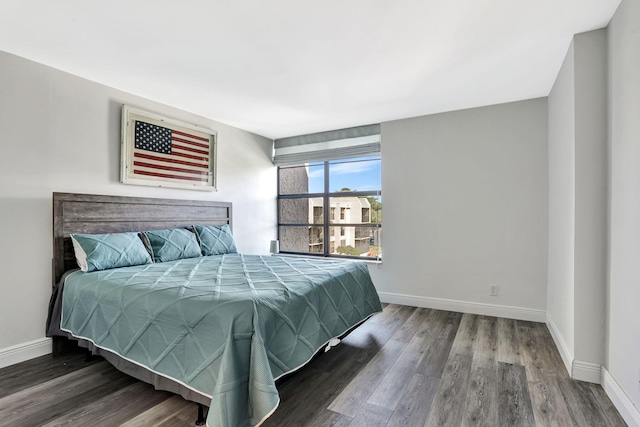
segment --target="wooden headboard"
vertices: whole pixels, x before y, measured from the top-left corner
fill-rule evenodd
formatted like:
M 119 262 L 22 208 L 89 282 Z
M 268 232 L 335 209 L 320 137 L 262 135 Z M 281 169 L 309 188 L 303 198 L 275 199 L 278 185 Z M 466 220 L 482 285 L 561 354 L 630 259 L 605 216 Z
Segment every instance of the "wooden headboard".
M 214 225 L 231 224 L 232 212 L 232 204 L 227 202 L 183 200 L 113 196 L 63 193 L 53 192 L 53 286 L 59 281 L 64 272 L 77 267 L 70 237 L 71 233 L 88 233 L 93 234 L 152 230 L 187 227 L 195 224 Z

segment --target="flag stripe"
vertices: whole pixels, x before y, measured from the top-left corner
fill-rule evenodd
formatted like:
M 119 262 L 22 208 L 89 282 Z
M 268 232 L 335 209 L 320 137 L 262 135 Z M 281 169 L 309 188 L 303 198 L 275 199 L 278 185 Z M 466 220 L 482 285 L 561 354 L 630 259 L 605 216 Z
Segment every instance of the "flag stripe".
M 204 155 L 208 155 L 210 153 L 207 151 L 205 151 L 190 147 L 184 146 L 177 144 L 173 143 L 172 146 L 175 149 L 181 149 L 187 151 L 196 153 Z
M 156 177 L 167 178 L 181 180 L 185 180 L 203 182 L 208 182 L 207 178 L 188 177 L 179 175 L 167 174 L 147 171 L 141 170 L 133 170 L 137 174 L 151 176 Z
M 186 172 L 178 171 L 166 171 L 162 169 L 157 168 L 157 165 L 151 164 L 147 164 L 145 165 L 138 165 L 136 166 L 132 165 L 132 169 L 134 169 L 137 171 L 142 171 L 164 173 L 170 173 L 176 176 L 183 177 L 201 177 L 205 178 L 208 176 L 208 172 L 201 171 L 190 171 Z M 172 165 L 163 165 L 161 166 L 172 167 Z
M 209 142 L 209 139 L 207 138 L 197 136 L 193 135 L 183 132 L 175 130 L 172 130 L 173 133 L 176 134 L 189 137 L 195 139 L 197 139 L 203 141 Z
M 185 153 L 175 152 L 171 155 L 176 156 L 197 160 L 205 161 L 209 160 L 205 157 L 187 154 Z
M 204 163 L 198 163 L 169 158 L 160 157 L 143 153 L 135 152 L 133 157 L 144 159 L 157 161 L 178 164 L 188 166 L 192 166 L 208 170 L 208 164 Z
M 208 175 L 208 172 L 199 171 L 195 170 L 181 168 L 177 167 L 158 164 L 154 163 L 150 163 L 138 161 L 134 161 L 134 166 L 145 167 L 153 169 L 156 169 L 176 172 L 180 172 L 189 174 L 202 175 Z
M 189 139 L 180 138 L 173 136 L 172 135 L 172 140 L 190 144 L 191 145 L 204 148 L 208 150 L 209 149 L 209 145 L 198 142 L 187 140 Z M 174 133 L 176 133 L 175 130 Z

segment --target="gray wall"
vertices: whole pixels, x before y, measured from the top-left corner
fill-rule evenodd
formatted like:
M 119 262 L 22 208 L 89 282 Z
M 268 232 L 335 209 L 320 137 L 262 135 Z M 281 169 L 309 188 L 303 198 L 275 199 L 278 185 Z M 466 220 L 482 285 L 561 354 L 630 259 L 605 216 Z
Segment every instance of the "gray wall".
M 554 85 L 548 98 L 549 189 L 549 231 L 547 309 L 547 317 L 551 327 L 557 330 L 558 344 L 565 354 L 569 352 L 573 360 L 574 336 L 574 283 L 575 199 L 574 195 L 575 183 L 575 106 L 574 75 L 574 43 L 572 42 Z
M 547 318 L 567 367 L 576 378 L 598 382 L 600 378 L 599 370 L 595 368 L 590 372 L 580 372 L 581 361 L 599 366 L 604 360 L 606 268 L 607 158 L 606 87 L 606 29 L 575 35 L 549 97 L 549 260 L 547 303 Z
M 369 266 L 377 287 L 385 299 L 400 300 L 407 304 L 433 306 L 443 302 L 451 309 L 456 302 L 470 303 L 459 307 L 466 310 L 491 309 L 486 305 L 515 307 L 544 314 L 546 299 L 548 193 L 547 186 L 547 103 L 545 98 L 382 123 L 383 193 L 384 228 L 382 238 L 383 264 Z M 500 285 L 500 296 L 489 297 L 489 284 Z
M 640 420 L 640 346 L 639 342 L 640 330 L 640 118 L 640 2 L 636 0 L 623 0 L 608 28 L 608 73 L 609 107 L 608 111 L 610 156 L 610 194 L 608 328 L 608 341 L 605 366 L 635 406 L 636 420 Z
M 268 253 L 270 240 L 276 237 L 276 171 L 271 162 L 272 142 L 265 138 L 219 123 L 97 84 L 5 53 L 0 53 L 0 140 L 3 146 L 0 161 L 0 226 L 3 243 L 0 247 L 0 255 L 2 276 L 0 306 L 0 350 L 42 338 L 51 288 L 52 228 L 52 191 L 229 201 L 234 203 L 234 231 L 239 249 L 246 253 Z M 121 106 L 125 103 L 218 131 L 218 193 L 124 185 L 119 183 Z
M 575 51 L 575 145 L 575 265 L 574 269 L 575 285 L 575 359 L 599 365 L 604 362 L 604 350 L 606 297 L 607 215 L 607 134 L 606 111 L 606 29 L 579 34 L 574 37 Z M 599 375 L 593 380 L 599 382 Z

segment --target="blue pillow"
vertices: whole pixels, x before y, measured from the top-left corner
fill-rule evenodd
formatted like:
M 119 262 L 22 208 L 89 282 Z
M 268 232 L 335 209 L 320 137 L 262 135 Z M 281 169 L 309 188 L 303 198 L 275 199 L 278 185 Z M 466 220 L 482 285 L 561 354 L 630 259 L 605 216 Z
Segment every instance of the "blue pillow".
M 194 227 L 198 235 L 200 241 L 200 245 L 202 249 L 202 254 L 206 256 L 211 255 L 217 255 L 231 253 L 237 253 L 236 245 L 229 226 L 225 224 L 220 226 L 209 226 L 195 225 Z
M 147 231 L 144 233 L 148 239 L 153 252 L 154 262 L 165 262 L 179 259 L 192 258 L 201 256 L 200 246 L 194 233 L 185 229 L 168 229 L 166 230 L 161 230 Z
M 152 259 L 136 232 L 128 233 L 94 234 L 71 234 L 72 241 L 77 262 L 81 270 L 85 272 L 96 271 L 114 268 L 146 264 L 152 263 Z

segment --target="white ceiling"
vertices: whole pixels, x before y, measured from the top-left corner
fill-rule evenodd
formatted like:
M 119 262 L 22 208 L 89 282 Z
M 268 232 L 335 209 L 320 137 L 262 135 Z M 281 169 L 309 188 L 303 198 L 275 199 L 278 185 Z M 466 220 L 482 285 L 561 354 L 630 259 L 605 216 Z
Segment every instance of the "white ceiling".
M 265 136 L 275 138 L 544 96 L 550 91 L 573 34 L 605 27 L 621 0 L 261 0 L 114 0 L 97 2 L 85 0 L 0 0 L 0 49 L 97 82 L 167 104 Z

